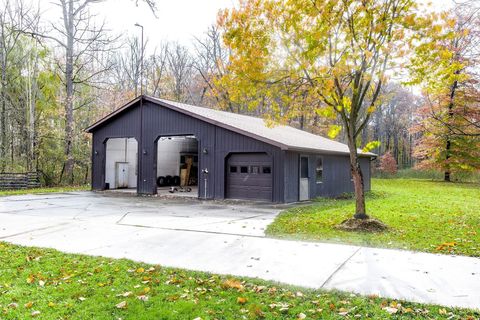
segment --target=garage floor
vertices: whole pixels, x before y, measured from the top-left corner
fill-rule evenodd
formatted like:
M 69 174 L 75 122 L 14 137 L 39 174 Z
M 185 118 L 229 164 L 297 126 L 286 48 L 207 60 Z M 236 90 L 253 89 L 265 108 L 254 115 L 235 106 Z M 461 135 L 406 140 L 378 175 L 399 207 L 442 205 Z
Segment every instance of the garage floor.
M 271 239 L 264 237 L 264 229 L 283 208 L 268 204 L 232 202 L 228 203 L 187 199 L 176 200 L 153 197 L 138 197 L 126 194 L 77 192 L 56 194 L 0 197 L 0 240 L 22 245 L 54 248 L 66 252 L 130 259 L 155 264 L 225 274 L 254 277 L 307 287 L 345 290 L 365 294 L 374 294 L 391 298 L 472 308 L 480 308 L 480 258 L 458 257 L 334 244 Z
M 177 187 L 178 192 L 170 193 L 171 187 L 161 187 L 157 188 L 157 196 L 164 198 L 198 198 L 198 186 L 192 186 L 188 188 L 192 190 L 189 192 L 184 192 L 180 191 L 181 189 Z M 103 192 L 110 194 L 136 194 L 137 191 L 136 188 L 130 188 L 126 189 L 114 189 L 106 190 Z
M 175 197 L 198 198 L 198 187 L 196 186 L 190 186 L 192 187 L 187 187 L 191 189 L 191 191 L 189 192 L 184 192 L 180 191 L 183 189 L 176 187 L 178 191 L 177 191 L 173 193 L 170 192 L 171 188 L 172 187 L 162 187 L 157 189 L 157 195 L 161 197 Z

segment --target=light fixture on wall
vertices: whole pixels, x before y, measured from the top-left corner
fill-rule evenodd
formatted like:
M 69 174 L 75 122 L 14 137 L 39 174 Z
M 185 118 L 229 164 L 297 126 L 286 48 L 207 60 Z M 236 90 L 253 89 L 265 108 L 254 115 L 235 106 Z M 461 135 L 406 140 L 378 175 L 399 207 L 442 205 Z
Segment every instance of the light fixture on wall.
M 143 155 L 147 155 L 147 150 L 145 149 L 143 149 L 143 153 L 142 151 Z
M 203 148 L 202 153 L 204 154 L 208 154 L 208 149 L 207 148 Z
M 96 149 L 94 152 L 95 155 L 98 155 L 98 151 Z

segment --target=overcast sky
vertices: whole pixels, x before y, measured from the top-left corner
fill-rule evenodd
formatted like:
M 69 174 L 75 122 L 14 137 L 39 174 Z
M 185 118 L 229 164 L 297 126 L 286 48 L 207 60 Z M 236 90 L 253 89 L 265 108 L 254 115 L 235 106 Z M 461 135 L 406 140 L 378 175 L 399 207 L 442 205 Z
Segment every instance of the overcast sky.
M 148 51 L 152 51 L 158 45 L 166 40 L 179 42 L 185 45 L 190 45 L 194 36 L 201 37 L 208 27 L 216 22 L 217 13 L 220 9 L 233 7 L 240 0 L 157 0 L 158 8 L 157 19 L 152 13 L 149 7 L 140 0 L 137 7 L 134 0 L 106 0 L 102 3 L 91 4 L 91 12 L 98 14 L 99 19 L 105 19 L 108 26 L 115 34 L 122 34 L 139 35 L 141 30 L 133 25 L 138 22 L 144 26 L 145 37 L 148 41 Z M 60 22 L 61 13 L 58 6 L 52 5 L 58 0 L 27 0 L 40 5 L 43 18 L 52 21 Z M 435 9 L 444 9 L 452 0 L 420 0 L 426 2 L 431 1 Z
M 140 35 L 141 30 L 133 25 L 137 23 L 144 25 L 145 39 L 149 39 L 149 49 L 152 50 L 158 45 L 166 40 L 179 42 L 186 45 L 191 44 L 192 40 L 195 36 L 199 37 L 206 31 L 208 27 L 216 22 L 217 13 L 220 9 L 232 7 L 238 0 L 157 0 L 158 11 L 156 19 L 149 7 L 140 0 L 137 7 L 134 0 L 106 0 L 102 3 L 90 4 L 91 12 L 97 14 L 99 19 L 105 19 L 107 25 L 115 34 L 121 34 Z M 45 20 L 60 22 L 59 18 L 61 15 L 60 8 L 52 4 L 57 0 L 26 0 L 40 5 L 42 16 Z

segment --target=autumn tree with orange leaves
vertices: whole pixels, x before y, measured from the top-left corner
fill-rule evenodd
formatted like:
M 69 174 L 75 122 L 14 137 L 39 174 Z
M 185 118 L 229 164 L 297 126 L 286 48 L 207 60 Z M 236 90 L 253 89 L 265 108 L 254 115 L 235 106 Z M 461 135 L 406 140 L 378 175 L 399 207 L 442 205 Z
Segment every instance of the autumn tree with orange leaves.
M 230 88 L 233 97 L 243 98 L 247 97 L 251 107 L 268 105 L 273 114 L 267 116 L 280 123 L 301 112 L 339 120 L 340 126 L 331 126 L 329 136 L 333 137 L 341 131 L 345 130 L 350 154 L 350 166 L 354 184 L 356 202 L 355 219 L 369 219 L 366 211 L 363 176 L 359 163 L 359 147 L 367 150 L 378 145 L 372 142 L 359 146 L 359 136 L 382 100 L 382 87 L 387 81 L 387 71 L 397 59 L 402 59 L 412 43 L 412 32 L 429 23 L 417 15 L 418 9 L 414 0 L 374 0 L 370 1 L 336 0 L 242 0 L 238 8 L 223 11 L 219 17 L 219 24 L 225 31 L 224 41 L 231 51 L 230 73 L 223 80 L 223 85 Z M 285 105 L 289 105 L 288 112 L 283 111 Z
M 458 5 L 448 13 L 442 14 L 439 20 L 424 38 L 422 44 L 418 46 L 410 68 L 412 72 L 412 83 L 421 85 L 425 102 L 423 106 L 419 111 L 417 124 L 413 127 L 413 131 L 421 135 L 415 149 L 415 155 L 420 161 L 418 167 L 443 170 L 444 174 L 444 181 L 450 181 L 452 173 L 461 172 L 470 172 L 480 170 L 480 7 L 476 1 L 469 1 Z

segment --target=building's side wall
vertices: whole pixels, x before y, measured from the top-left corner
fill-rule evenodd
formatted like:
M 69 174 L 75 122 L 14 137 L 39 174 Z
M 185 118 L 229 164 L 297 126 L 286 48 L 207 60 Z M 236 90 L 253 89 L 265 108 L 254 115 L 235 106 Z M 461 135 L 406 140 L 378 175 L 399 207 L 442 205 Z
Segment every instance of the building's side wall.
M 311 199 L 318 197 L 334 197 L 346 193 L 354 192 L 353 183 L 351 179 L 349 159 L 348 155 L 309 154 L 294 152 L 286 152 L 285 159 L 285 196 L 286 202 L 298 201 L 299 197 L 299 159 L 300 155 L 309 157 L 309 191 Z M 370 190 L 370 160 L 367 158 L 361 158 L 360 163 L 364 176 L 365 190 Z M 323 161 L 323 178 L 321 183 L 316 183 L 316 166 L 318 157 L 322 157 Z
M 299 154 L 295 152 L 291 152 L 287 151 L 288 152 L 284 152 L 285 166 L 284 164 L 285 184 L 285 202 L 297 202 L 299 199 Z
M 364 187 L 365 191 L 370 191 L 371 189 L 371 163 L 370 158 L 360 158 L 360 164 L 364 179 Z

